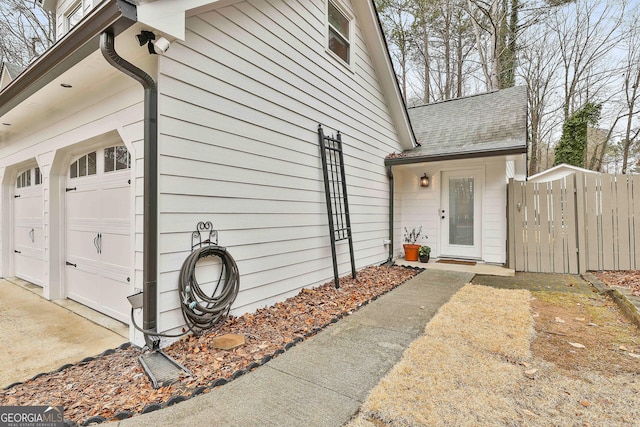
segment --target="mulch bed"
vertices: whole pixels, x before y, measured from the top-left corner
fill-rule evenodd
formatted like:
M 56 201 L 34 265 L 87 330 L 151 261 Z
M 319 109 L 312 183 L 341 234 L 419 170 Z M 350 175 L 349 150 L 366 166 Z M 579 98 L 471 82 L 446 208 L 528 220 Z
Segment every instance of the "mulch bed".
M 250 314 L 230 318 L 214 333 L 187 336 L 164 349 L 166 353 L 191 371 L 191 375 L 170 386 L 154 389 L 138 362 L 141 349 L 126 346 L 106 352 L 96 358 L 89 358 L 78 364 L 64 367 L 55 372 L 37 376 L 32 379 L 0 391 L 0 405 L 32 405 L 63 406 L 65 418 L 74 423 L 97 422 L 128 417 L 132 415 L 161 408 L 197 394 L 204 393 L 257 367 L 344 316 L 350 314 L 370 301 L 398 286 L 417 274 L 418 270 L 401 267 L 369 267 L 358 272 L 357 278 L 341 277 L 339 289 L 335 289 L 332 281 L 314 289 L 302 289 L 299 294 L 284 301 Z M 227 332 L 245 336 L 245 345 L 230 351 L 212 349 L 212 339 Z
M 618 286 L 627 288 L 636 296 L 640 296 L 640 270 L 629 270 L 625 271 L 601 271 L 593 272 L 594 275 L 608 286 Z

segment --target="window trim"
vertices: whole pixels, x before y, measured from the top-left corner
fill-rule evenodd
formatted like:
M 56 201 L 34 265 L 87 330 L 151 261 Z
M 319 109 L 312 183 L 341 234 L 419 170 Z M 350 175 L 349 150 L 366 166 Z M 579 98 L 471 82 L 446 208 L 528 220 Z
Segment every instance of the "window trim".
M 67 33 L 78 24 L 71 25 L 70 18 L 74 15 L 80 10 L 81 14 L 80 21 L 84 17 L 83 2 L 84 1 L 80 0 L 71 5 L 64 14 L 64 32 Z
M 352 72 L 355 61 L 354 52 L 354 44 L 353 40 L 354 34 L 354 18 L 352 14 L 348 12 L 346 8 L 337 0 L 327 0 L 325 6 L 325 25 L 326 29 L 325 34 L 325 49 L 328 54 L 334 58 L 345 67 Z M 340 39 L 344 39 L 344 36 L 341 31 L 333 26 L 329 21 L 329 6 L 331 5 L 347 19 L 348 29 L 348 39 L 344 40 L 348 46 L 348 61 L 346 61 L 339 55 L 332 50 L 329 45 L 331 31 L 335 32 Z

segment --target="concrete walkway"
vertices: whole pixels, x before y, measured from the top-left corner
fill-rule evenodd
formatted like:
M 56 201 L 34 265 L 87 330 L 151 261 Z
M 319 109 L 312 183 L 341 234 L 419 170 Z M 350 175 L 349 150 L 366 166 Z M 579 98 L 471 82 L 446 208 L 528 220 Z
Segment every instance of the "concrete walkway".
M 427 270 L 396 289 L 345 318 L 254 371 L 208 393 L 164 409 L 111 424 L 122 426 L 269 426 L 341 426 L 351 418 L 366 398 L 369 392 L 400 359 L 405 349 L 423 332 L 426 325 L 444 303 L 473 277 L 473 273 L 436 270 Z
M 16 382 L 24 382 L 37 374 L 52 371 L 68 363 L 76 363 L 86 357 L 98 355 L 108 349 L 114 348 L 128 341 L 128 339 L 73 312 L 69 309 L 47 300 L 36 294 L 41 288 L 24 282 L 22 286 L 0 278 L 0 389 Z M 78 304 L 67 300 L 63 300 L 67 307 Z

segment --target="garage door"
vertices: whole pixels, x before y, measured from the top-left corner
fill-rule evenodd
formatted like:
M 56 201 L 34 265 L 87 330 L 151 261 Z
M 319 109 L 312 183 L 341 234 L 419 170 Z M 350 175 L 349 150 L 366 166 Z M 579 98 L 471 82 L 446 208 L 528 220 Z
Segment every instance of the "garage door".
M 44 250 L 43 227 L 43 201 L 42 176 L 38 167 L 21 171 L 17 178 L 14 199 L 14 270 L 16 276 L 35 284 L 43 286 L 44 276 Z
M 130 284 L 131 248 L 131 237 L 130 156 L 125 146 L 114 146 L 90 152 L 74 160 L 70 165 L 66 191 L 66 265 L 67 297 L 121 321 L 129 323 L 130 306 L 126 297 L 132 293 Z

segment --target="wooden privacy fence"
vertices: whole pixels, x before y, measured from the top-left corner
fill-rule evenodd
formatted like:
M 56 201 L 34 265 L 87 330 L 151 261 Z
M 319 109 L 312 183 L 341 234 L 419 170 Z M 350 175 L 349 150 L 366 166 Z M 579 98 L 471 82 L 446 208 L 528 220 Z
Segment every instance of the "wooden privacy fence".
M 640 269 L 640 176 L 577 172 L 558 180 L 549 182 L 525 182 L 510 180 L 508 187 L 508 266 L 518 271 L 579 274 L 591 270 L 629 270 Z

